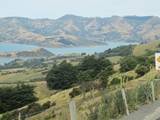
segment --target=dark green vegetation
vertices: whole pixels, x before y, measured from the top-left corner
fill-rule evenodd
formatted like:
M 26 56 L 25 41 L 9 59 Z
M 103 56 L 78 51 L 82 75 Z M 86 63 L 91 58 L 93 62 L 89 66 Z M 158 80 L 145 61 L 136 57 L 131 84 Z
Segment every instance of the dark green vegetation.
M 126 72 L 134 69 L 138 63 L 138 62 L 135 57 L 131 56 L 127 56 L 129 57 L 125 57 L 121 60 L 120 65 L 121 66 L 120 71 L 122 72 Z
M 76 82 L 77 78 L 76 76 L 77 72 L 75 67 L 71 64 L 66 62 L 67 61 L 64 61 L 61 63 L 57 66 L 58 65 L 53 66 L 52 70 L 49 72 L 46 78 L 48 86 L 50 87 L 48 88 L 57 89 L 63 89 L 70 88 L 72 84 Z
M 61 63 L 57 65 L 54 65 L 52 69 L 48 74 L 46 78 L 49 88 L 56 89 L 64 89 L 69 88 L 73 86 L 73 84 L 80 83 L 90 81 L 96 80 L 95 79 L 100 76 L 98 75 L 101 74 L 103 75 L 99 75 L 101 76 L 105 76 L 105 77 L 109 76 L 112 72 L 113 70 L 112 65 L 110 61 L 103 58 L 97 58 L 94 56 L 86 56 L 78 65 L 74 66 L 71 64 L 64 61 Z M 103 79 L 104 81 L 104 77 L 100 77 Z
M 0 113 L 2 113 L 13 110 L 14 109 L 16 109 L 24 106 L 28 104 L 37 100 L 37 99 L 34 95 L 33 87 L 26 85 L 18 85 L 15 87 L 11 87 L 13 88 L 8 87 L 0 88 Z
M 135 16 L 130 16 L 122 17 L 116 16 L 104 18 L 97 17 L 95 18 L 90 18 L 71 15 L 66 15 L 62 17 L 54 20 L 50 19 L 34 19 L 13 17 L 5 18 L 1 18 L 0 21 L 1 28 L 0 29 L 1 33 L 0 34 L 0 42 L 10 42 L 27 44 L 31 44 L 50 47 L 58 47 L 87 46 L 100 45 L 105 44 L 105 40 L 112 41 L 117 41 L 142 42 L 156 40 L 160 39 L 160 32 L 159 28 L 160 22 L 160 17 L 148 16 L 141 17 Z
M 150 68 L 148 66 L 141 65 L 137 66 L 137 67 L 135 71 L 139 76 L 143 76 L 144 75 L 148 72 L 149 72 Z
M 149 71 L 150 67 L 152 67 L 154 64 L 154 57 L 147 56 L 143 56 L 139 57 L 138 55 L 138 57 L 132 56 L 129 56 L 125 57 L 121 60 L 120 65 L 121 66 L 120 70 L 121 72 L 125 72 L 135 69 L 135 68 L 137 65 L 138 63 L 139 65 L 137 68 L 136 72 L 142 76 L 143 75 L 147 72 Z M 138 72 L 142 71 L 141 70 L 143 71 L 144 69 L 144 73 L 143 74 Z

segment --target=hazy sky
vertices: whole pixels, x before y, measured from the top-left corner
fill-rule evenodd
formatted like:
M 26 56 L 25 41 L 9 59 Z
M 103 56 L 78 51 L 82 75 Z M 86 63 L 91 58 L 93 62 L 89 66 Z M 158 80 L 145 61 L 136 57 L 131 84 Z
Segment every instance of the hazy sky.
M 18 16 L 22 17 L 41 18 L 53 18 L 53 19 L 57 18 L 66 14 L 72 14 L 81 16 L 92 17 L 98 16 L 101 17 L 107 17 L 115 15 L 123 16 L 128 15 L 147 16 L 149 15 L 160 16 L 160 0 L 0 0 L 0 17 Z

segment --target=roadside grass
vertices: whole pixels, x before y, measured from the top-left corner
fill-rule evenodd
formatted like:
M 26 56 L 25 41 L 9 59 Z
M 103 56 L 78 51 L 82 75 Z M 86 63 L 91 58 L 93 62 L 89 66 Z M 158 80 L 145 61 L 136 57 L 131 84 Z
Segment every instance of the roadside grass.
M 68 117 L 70 116 L 69 111 L 68 104 L 70 100 L 69 94 L 73 88 L 70 89 L 62 91 L 60 91 L 53 95 L 37 102 L 41 104 L 45 103 L 47 101 L 51 101 L 56 103 L 56 106 L 52 107 L 49 109 L 43 112 L 28 118 L 25 120 L 38 120 L 36 119 L 42 120 L 46 120 L 44 119 L 51 120 L 64 120 L 64 118 L 67 120 L 71 119 Z M 102 98 L 104 93 L 109 93 L 109 91 L 101 92 L 103 91 L 96 90 L 95 91 L 89 92 L 86 93 L 85 98 L 84 98 L 82 94 L 78 96 L 77 96 L 73 99 L 76 101 L 78 117 L 78 120 L 87 120 L 87 114 L 91 113 L 90 112 L 90 108 L 93 108 L 101 102 Z M 145 75 L 139 78 L 129 81 L 125 84 L 127 90 L 128 89 L 134 88 L 136 87 L 141 84 L 142 84 L 147 81 L 154 79 L 155 77 L 158 73 L 153 69 Z M 132 75 L 132 76 L 135 75 L 134 71 L 130 71 L 128 72 L 123 74 Z M 53 110 L 56 115 L 56 117 L 55 118 L 51 117 L 53 114 Z M 122 74 L 117 74 L 115 75 L 119 78 Z M 111 88 L 109 88 L 112 89 L 112 92 L 116 91 Z M 116 88 L 120 88 L 120 85 L 119 87 L 117 86 Z

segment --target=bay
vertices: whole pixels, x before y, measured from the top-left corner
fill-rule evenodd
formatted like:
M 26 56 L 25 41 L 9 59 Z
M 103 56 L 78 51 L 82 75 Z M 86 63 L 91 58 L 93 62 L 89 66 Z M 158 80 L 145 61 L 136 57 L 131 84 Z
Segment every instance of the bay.
M 107 45 L 98 46 L 86 47 L 78 47 L 62 48 L 44 48 L 51 52 L 55 54 L 56 55 L 63 55 L 75 53 L 81 53 L 94 54 L 95 52 L 98 53 L 103 52 L 108 49 L 111 48 L 113 48 L 124 45 L 135 44 L 135 43 L 119 42 L 107 42 Z M 7 52 L 26 51 L 34 49 L 39 48 L 38 46 L 30 45 L 21 44 L 7 43 L 0 43 L 0 52 Z M 1 56 L 0 60 L 0 64 L 8 63 L 9 62 L 15 59 L 16 58 L 2 58 Z M 22 57 L 21 59 L 23 59 Z

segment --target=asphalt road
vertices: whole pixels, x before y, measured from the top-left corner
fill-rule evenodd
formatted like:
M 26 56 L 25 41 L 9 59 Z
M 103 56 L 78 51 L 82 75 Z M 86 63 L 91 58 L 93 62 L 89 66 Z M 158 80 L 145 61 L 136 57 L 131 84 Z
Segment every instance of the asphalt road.
M 158 101 L 156 101 L 153 103 L 148 104 L 141 107 L 136 111 L 132 113 L 131 112 L 129 116 L 125 116 L 120 120 L 160 120 L 160 100 Z

